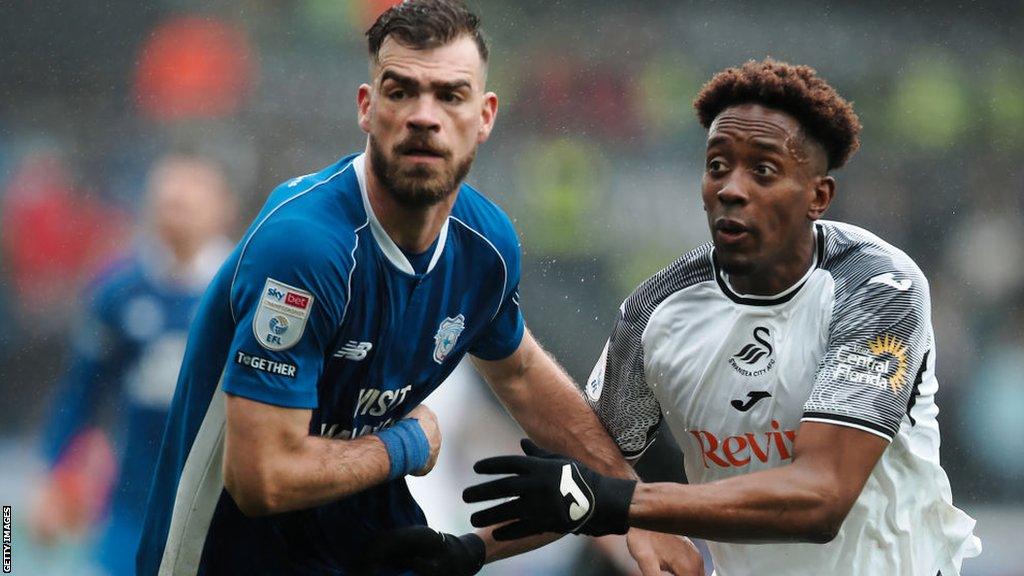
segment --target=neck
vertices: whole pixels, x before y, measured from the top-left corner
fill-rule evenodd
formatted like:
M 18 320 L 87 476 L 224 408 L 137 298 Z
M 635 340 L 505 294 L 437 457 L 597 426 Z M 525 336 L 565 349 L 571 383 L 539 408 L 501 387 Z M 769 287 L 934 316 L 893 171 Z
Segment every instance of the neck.
M 171 241 L 165 240 L 166 245 L 169 250 L 172 257 L 172 271 L 175 275 L 179 275 L 189 270 L 206 241 L 207 240 L 187 241 Z
M 457 191 L 436 204 L 424 207 L 411 208 L 397 202 L 378 180 L 371 165 L 371 155 L 367 152 L 364 157 L 366 162 L 365 173 L 368 199 L 375 215 L 389 237 L 402 249 L 411 253 L 421 253 L 427 250 L 437 238 L 444 223 L 448 217 L 457 198 Z
M 746 274 L 730 274 L 728 278 L 733 289 L 742 294 L 768 296 L 780 293 L 796 284 L 807 272 L 813 263 L 816 236 L 812 225 L 807 232 L 801 235 L 795 249 L 787 252 L 787 257 L 776 262 L 762 267 L 756 267 Z

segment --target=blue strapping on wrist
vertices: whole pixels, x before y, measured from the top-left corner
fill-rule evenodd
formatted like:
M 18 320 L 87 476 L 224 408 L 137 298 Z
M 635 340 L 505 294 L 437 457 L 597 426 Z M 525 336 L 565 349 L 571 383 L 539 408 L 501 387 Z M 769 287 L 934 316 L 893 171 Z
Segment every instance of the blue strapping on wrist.
M 413 418 L 407 418 L 398 421 L 387 429 L 377 433 L 378 436 L 386 446 L 389 455 L 390 465 L 388 480 L 393 480 L 422 469 L 428 462 L 430 455 L 430 446 L 426 436 L 417 419 Z

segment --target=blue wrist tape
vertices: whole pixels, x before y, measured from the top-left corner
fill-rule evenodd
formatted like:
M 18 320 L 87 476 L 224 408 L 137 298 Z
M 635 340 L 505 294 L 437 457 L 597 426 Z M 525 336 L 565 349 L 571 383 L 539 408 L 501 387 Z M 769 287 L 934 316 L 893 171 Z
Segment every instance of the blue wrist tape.
M 390 461 L 390 468 L 388 480 L 393 480 L 422 469 L 428 462 L 430 455 L 430 446 L 426 436 L 417 419 L 413 418 L 407 418 L 398 421 L 387 429 L 376 433 L 386 446 Z

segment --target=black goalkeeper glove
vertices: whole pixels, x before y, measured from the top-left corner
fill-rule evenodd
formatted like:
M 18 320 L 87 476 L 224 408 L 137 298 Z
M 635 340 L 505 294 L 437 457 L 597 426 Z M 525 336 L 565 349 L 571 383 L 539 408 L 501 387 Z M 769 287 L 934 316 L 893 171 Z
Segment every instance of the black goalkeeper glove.
M 385 567 L 407 570 L 411 569 L 421 576 L 472 576 L 480 571 L 485 561 L 485 546 L 481 538 L 472 533 L 459 536 L 438 532 L 426 526 L 411 526 L 380 534 L 370 548 L 368 558 L 371 565 L 378 569 Z
M 495 540 L 511 540 L 547 532 L 563 534 L 572 532 L 596 536 L 611 534 L 624 534 L 628 529 L 628 511 L 637 481 L 604 476 L 569 458 L 542 450 L 529 440 L 524 438 L 521 443 L 525 456 L 500 456 L 481 460 L 474 465 L 474 471 L 483 474 L 513 474 L 506 477 L 473 486 L 464 490 L 463 499 L 468 503 L 510 498 L 514 499 L 475 513 L 471 517 L 472 526 L 481 527 L 512 521 L 492 532 Z

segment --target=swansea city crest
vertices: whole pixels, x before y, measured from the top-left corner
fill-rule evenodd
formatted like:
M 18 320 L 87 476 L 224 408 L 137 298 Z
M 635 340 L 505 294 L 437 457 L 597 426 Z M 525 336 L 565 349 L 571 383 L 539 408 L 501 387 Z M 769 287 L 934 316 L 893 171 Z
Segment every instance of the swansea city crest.
M 439 328 L 434 337 L 435 345 L 433 356 L 434 361 L 440 364 L 444 361 L 448 354 L 453 350 L 460 335 L 465 328 L 465 320 L 464 315 L 460 314 L 453 318 L 447 318 L 440 323 Z

